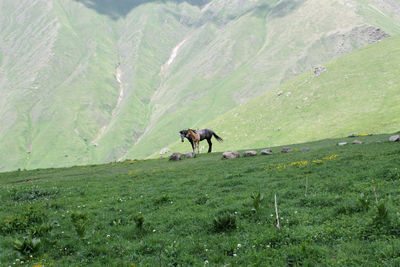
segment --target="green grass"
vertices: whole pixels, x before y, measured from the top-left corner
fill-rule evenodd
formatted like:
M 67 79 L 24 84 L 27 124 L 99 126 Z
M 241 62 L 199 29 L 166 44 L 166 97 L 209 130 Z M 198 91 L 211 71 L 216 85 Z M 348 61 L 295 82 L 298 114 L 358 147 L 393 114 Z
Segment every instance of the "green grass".
M 221 160 L 221 153 L 201 154 L 196 158 L 172 163 L 166 159 L 136 161 L 56 169 L 25 170 L 0 174 L 0 262 L 5 265 L 88 265 L 149 266 L 160 265 L 203 266 L 207 260 L 210 266 L 234 265 L 249 266 L 321 265 L 330 266 L 357 265 L 398 265 L 400 261 L 400 212 L 400 178 L 399 143 L 389 143 L 387 134 L 352 138 L 328 139 L 316 142 L 289 146 L 295 151 L 286 154 L 280 153 L 280 147 L 272 147 L 273 155 Z M 275 227 L 274 197 L 276 193 L 281 229 Z M 310 152 L 300 152 L 302 146 L 310 147 Z M 363 141 L 361 145 L 350 144 L 355 139 Z M 350 142 L 345 146 L 336 146 L 341 141 Z

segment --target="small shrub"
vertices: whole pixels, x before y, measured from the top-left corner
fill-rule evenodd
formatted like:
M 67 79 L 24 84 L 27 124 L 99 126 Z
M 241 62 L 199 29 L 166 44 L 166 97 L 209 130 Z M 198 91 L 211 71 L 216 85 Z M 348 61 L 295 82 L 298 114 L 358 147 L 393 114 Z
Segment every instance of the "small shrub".
M 113 219 L 110 223 L 111 226 L 119 226 L 124 224 L 123 220 L 120 218 L 116 218 L 118 219 Z
M 252 210 L 256 212 L 258 214 L 261 207 L 262 201 L 264 197 L 259 191 L 256 195 L 256 193 L 252 193 L 251 197 L 253 200 L 253 206 Z
M 138 229 L 142 229 L 143 227 L 144 222 L 144 218 L 142 214 L 140 213 L 138 213 L 133 216 L 134 223 L 135 221 L 136 226 Z
M 236 220 L 236 216 L 233 214 L 229 212 L 224 212 L 214 217 L 213 222 L 213 230 L 216 232 L 224 232 L 231 231 L 237 228 Z
M 159 205 L 162 204 L 166 203 L 171 202 L 171 199 L 169 195 L 167 194 L 165 194 L 163 195 L 159 198 L 155 200 L 155 204 Z
M 22 241 L 21 241 L 17 239 L 13 242 L 13 248 L 17 251 L 22 255 L 26 257 L 27 257 L 32 254 L 36 254 L 39 251 L 41 242 L 39 238 L 36 238 L 24 237 Z
M 394 169 L 389 169 L 384 171 L 383 175 L 386 180 L 392 180 L 390 181 L 400 180 L 400 170 L 397 168 L 392 168 Z
M 389 214 L 388 210 L 384 201 L 381 201 L 377 206 L 377 211 L 375 217 L 373 218 L 373 222 L 378 226 L 382 226 L 386 225 L 390 223 Z
M 207 203 L 208 199 L 209 199 L 207 195 L 203 196 L 202 196 L 197 199 L 196 198 L 195 204 L 198 205 L 203 205 Z
M 10 196 L 12 200 L 17 201 L 23 201 L 34 200 L 39 199 L 45 197 L 49 197 L 57 194 L 60 192 L 57 190 L 49 190 L 38 187 L 40 186 L 35 185 L 30 188 L 26 190 L 22 191 L 17 191 L 16 189 L 12 189 L 10 192 Z
M 48 233 L 53 229 L 53 225 L 49 223 L 44 223 L 40 225 L 32 225 L 29 230 L 30 236 L 37 237 L 42 237 L 46 235 Z
M 38 226 L 47 221 L 47 217 L 41 209 L 34 207 L 30 207 L 25 213 L 21 214 L 14 215 L 10 217 L 4 219 L 0 224 L 0 233 L 10 233 L 17 232 L 21 233 L 26 231 L 37 226 Z
M 86 225 L 89 219 L 89 215 L 78 212 L 72 212 L 71 215 L 71 221 L 74 226 L 75 230 L 80 238 L 83 238 L 85 233 Z
M 365 211 L 369 209 L 370 204 L 370 200 L 369 199 L 364 193 L 361 193 L 358 199 L 358 204 L 361 211 Z

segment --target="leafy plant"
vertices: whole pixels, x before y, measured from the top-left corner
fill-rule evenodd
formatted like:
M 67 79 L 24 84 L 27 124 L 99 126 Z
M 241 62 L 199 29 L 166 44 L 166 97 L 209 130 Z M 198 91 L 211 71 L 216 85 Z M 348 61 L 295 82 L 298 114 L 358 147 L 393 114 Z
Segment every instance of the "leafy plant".
M 10 196 L 12 200 L 17 201 L 21 201 L 34 200 L 39 199 L 45 197 L 49 197 L 57 194 L 60 192 L 57 190 L 50 190 L 43 188 L 38 187 L 40 186 L 35 185 L 30 188 L 26 189 L 22 191 L 18 191 L 17 189 L 12 189 L 10 192 Z
M 114 226 L 118 226 L 123 225 L 123 220 L 120 218 L 116 218 L 118 219 L 113 219 L 110 223 L 110 225 Z
M 394 169 L 389 169 L 384 171 L 384 175 L 385 179 L 390 180 L 397 181 L 395 180 L 400 180 L 400 170 L 397 168 L 392 168 Z
M 203 195 L 205 196 L 200 196 L 200 197 L 196 199 L 195 204 L 199 205 L 203 205 L 206 204 L 209 198 L 207 195 Z
M 363 193 L 361 193 L 358 199 L 358 202 L 360 210 L 364 211 L 368 210 L 370 205 L 370 201 L 368 197 L 368 196 Z
M 10 233 L 17 232 L 22 233 L 29 229 L 32 229 L 42 224 L 47 221 L 47 217 L 43 211 L 37 207 L 29 207 L 27 211 L 21 214 L 16 214 L 4 219 L 0 224 L 0 233 Z
M 140 213 L 138 213 L 134 215 L 133 218 L 134 221 L 137 227 L 137 228 L 142 229 L 143 227 L 144 222 L 144 218 L 142 214 Z
M 53 225 L 50 223 L 47 222 L 39 225 L 32 225 L 29 229 L 30 236 L 37 237 L 45 236 L 48 233 L 53 229 Z
M 260 192 L 256 193 L 252 193 L 251 197 L 253 200 L 253 206 L 252 210 L 256 212 L 258 214 L 260 210 L 262 202 L 262 201 L 264 197 Z
M 160 198 L 159 198 L 155 200 L 155 204 L 159 204 L 158 205 L 170 202 L 171 200 L 170 196 L 167 194 L 162 195 Z
M 71 215 L 71 221 L 75 229 L 75 230 L 80 238 L 83 238 L 85 233 L 86 225 L 89 219 L 89 215 L 78 212 L 72 212 Z
M 39 238 L 36 238 L 24 237 L 22 241 L 18 239 L 14 240 L 13 244 L 13 248 L 19 252 L 22 255 L 26 256 L 37 253 L 38 252 L 40 248 L 41 242 Z
M 388 208 L 386 207 L 386 203 L 383 201 L 382 201 L 375 207 L 377 207 L 376 214 L 373 220 L 374 223 L 379 226 L 383 226 L 388 224 L 390 223 L 389 216 Z
M 213 222 L 213 230 L 216 232 L 224 232 L 231 231 L 237 228 L 236 220 L 236 216 L 233 214 L 229 212 L 224 212 L 214 217 Z

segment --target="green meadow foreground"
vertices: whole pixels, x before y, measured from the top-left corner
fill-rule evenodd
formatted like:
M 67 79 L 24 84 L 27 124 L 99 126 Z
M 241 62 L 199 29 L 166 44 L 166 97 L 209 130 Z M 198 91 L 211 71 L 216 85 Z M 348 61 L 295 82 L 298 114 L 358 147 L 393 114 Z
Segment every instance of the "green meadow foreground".
M 221 153 L 202 154 L 195 159 L 187 159 L 177 162 L 170 162 L 166 159 L 138 161 L 57 169 L 9 172 L 0 174 L 0 261 L 2 265 L 67 265 L 164 266 L 223 266 L 238 266 L 327 265 L 331 266 L 356 265 L 400 265 L 400 143 L 388 142 L 388 134 L 322 141 L 291 146 L 295 150 L 290 153 L 280 153 L 281 147 L 272 148 L 274 154 L 228 160 L 221 160 Z M 277 198 L 280 230 L 275 227 L 274 194 Z M 351 144 L 354 139 L 364 141 L 361 145 Z M 299 149 L 308 146 L 311 151 L 303 152 Z M 337 146 L 342 141 L 349 142 L 344 146 Z

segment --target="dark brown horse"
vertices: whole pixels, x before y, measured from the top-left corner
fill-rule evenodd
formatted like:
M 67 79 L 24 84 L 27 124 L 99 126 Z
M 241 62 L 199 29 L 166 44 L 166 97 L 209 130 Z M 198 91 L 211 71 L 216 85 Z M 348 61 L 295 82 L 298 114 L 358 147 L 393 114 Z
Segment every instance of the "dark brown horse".
M 209 145 L 208 153 L 212 152 L 212 144 L 211 139 L 213 135 L 219 142 L 223 142 L 223 139 L 216 134 L 211 130 L 206 128 L 207 129 L 198 130 L 194 131 L 199 134 L 200 138 L 200 141 L 206 139 Z M 187 137 L 188 130 L 182 130 L 179 132 L 181 137 L 182 142 L 184 142 L 184 138 L 187 138 L 191 144 L 193 149 L 195 149 L 194 144 L 194 143 L 191 137 Z

